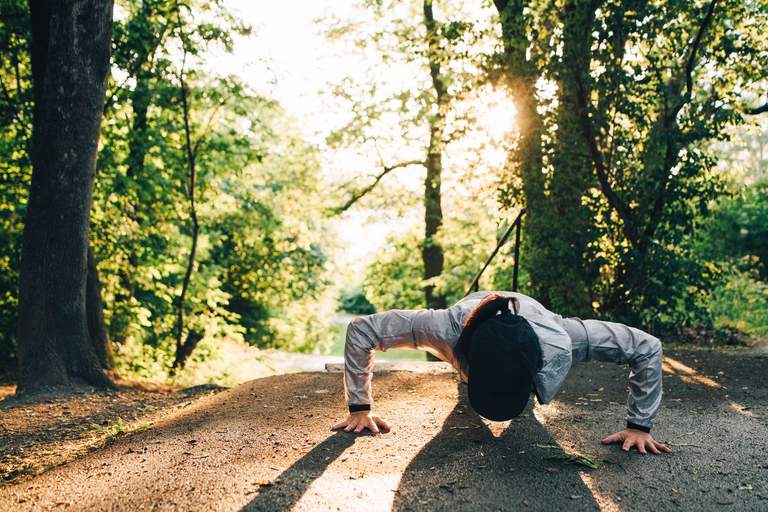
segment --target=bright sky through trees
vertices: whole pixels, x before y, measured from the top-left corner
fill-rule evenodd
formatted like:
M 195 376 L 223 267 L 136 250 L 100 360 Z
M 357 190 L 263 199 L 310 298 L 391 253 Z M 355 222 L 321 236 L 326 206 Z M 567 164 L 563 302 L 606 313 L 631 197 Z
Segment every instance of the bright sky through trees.
M 347 77 L 364 81 L 373 70 L 381 69 L 378 54 L 345 46 L 341 41 L 329 41 L 316 21 L 333 17 L 341 19 L 357 19 L 361 13 L 356 4 L 326 0 L 260 4 L 247 0 L 229 0 L 228 6 L 255 29 L 251 36 L 238 38 L 234 54 L 221 54 L 209 62 L 217 71 L 237 74 L 253 87 L 277 99 L 290 114 L 301 121 L 301 127 L 309 141 L 324 148 L 325 136 L 348 120 L 349 113 L 328 103 L 330 86 Z M 341 264 L 361 270 L 389 233 L 406 231 L 421 219 L 422 213 L 418 207 L 396 213 L 358 210 L 343 216 L 338 225 L 340 241 L 348 249 L 342 252 L 350 260 Z M 485 145 L 478 157 L 490 166 L 500 166 L 506 154 L 504 144 L 490 145 L 483 144 L 483 139 L 501 141 L 508 138 L 514 107 L 506 94 L 485 86 L 472 98 L 464 102 L 457 109 L 473 110 L 479 127 L 455 148 L 453 159 L 475 146 Z M 323 171 L 334 184 L 342 184 L 354 175 L 374 174 L 378 172 L 376 155 L 323 148 Z M 423 180 L 423 169 L 413 168 L 394 173 L 386 179 L 418 194 Z M 380 84 L 400 87 L 413 81 L 413 70 L 394 64 L 386 70 L 387 79 Z

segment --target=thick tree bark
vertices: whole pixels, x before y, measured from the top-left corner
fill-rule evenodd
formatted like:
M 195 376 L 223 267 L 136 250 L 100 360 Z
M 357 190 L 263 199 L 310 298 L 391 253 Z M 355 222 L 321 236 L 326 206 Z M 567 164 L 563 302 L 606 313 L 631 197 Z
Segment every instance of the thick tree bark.
M 437 293 L 434 286 L 429 281 L 442 275 L 444 264 L 443 250 L 436 236 L 442 224 L 441 187 L 442 157 L 445 120 L 445 110 L 448 99 L 446 87 L 441 73 L 439 55 L 440 50 L 439 37 L 433 13 L 431 0 L 424 0 L 423 8 L 429 48 L 427 52 L 432 83 L 436 98 L 435 111 L 430 121 L 430 139 L 427 157 L 425 162 L 426 172 L 424 195 L 425 219 L 425 235 L 422 248 L 422 257 L 424 269 L 424 280 L 429 283 L 424 287 L 427 308 L 442 309 L 447 307 L 445 294 Z
M 86 296 L 88 234 L 97 147 L 110 58 L 113 0 L 66 0 L 51 2 L 31 1 L 33 44 L 33 76 L 42 101 L 35 106 L 33 142 L 33 172 L 24 233 L 20 276 L 18 328 L 19 393 L 33 392 L 47 386 L 70 385 L 76 378 L 97 386 L 114 386 L 102 370 L 88 330 Z
M 563 54 L 558 70 L 559 100 L 556 114 L 557 128 L 552 161 L 553 172 L 549 187 L 548 201 L 551 213 L 564 222 L 551 222 L 546 238 L 548 255 L 546 269 L 546 283 L 541 283 L 549 296 L 548 305 L 557 311 L 563 311 L 570 315 L 584 317 L 593 315 L 592 292 L 595 281 L 599 278 L 599 270 L 589 243 L 597 238 L 591 211 L 582 202 L 591 187 L 595 186 L 591 163 L 581 130 L 579 98 L 577 92 L 578 84 L 588 88 L 591 53 L 591 40 L 596 10 L 602 0 L 567 0 L 561 12 L 563 32 Z
M 510 119 L 510 125 L 517 124 L 518 138 L 516 146 L 508 155 L 507 162 L 510 184 L 519 176 L 522 182 L 523 202 L 527 210 L 525 221 L 525 235 L 523 239 L 523 267 L 527 269 L 531 281 L 530 287 L 537 297 L 546 303 L 548 299 L 544 276 L 548 265 L 545 248 L 548 242 L 546 232 L 549 210 L 545 202 L 545 184 L 542 169 L 542 121 L 538 109 L 535 85 L 538 75 L 536 67 L 529 54 L 531 44 L 527 35 L 527 22 L 525 11 L 528 2 L 523 0 L 494 0 L 495 5 L 499 14 L 504 48 L 504 59 L 505 79 L 516 105 L 516 119 Z M 521 201 L 505 191 L 516 187 L 503 184 L 500 200 L 506 206 L 517 206 Z
M 590 29 L 595 11 L 587 12 L 592 2 L 588 0 L 570 0 L 566 2 L 563 17 L 563 60 L 558 78 L 560 83 L 560 101 L 556 114 L 558 128 L 551 175 L 547 182 L 543 173 L 542 134 L 542 120 L 537 110 L 536 83 L 538 72 L 531 53 L 532 47 L 528 37 L 530 21 L 526 12 L 527 0 L 494 0 L 500 18 L 505 54 L 506 81 L 510 88 L 517 107 L 518 143 L 507 159 L 512 180 L 521 179 L 526 211 L 523 263 L 529 275 L 531 292 L 548 307 L 571 314 L 589 314 L 591 307 L 590 282 L 598 276 L 588 252 L 589 232 L 592 226 L 588 211 L 580 203 L 591 179 L 591 160 L 583 155 L 586 151 L 580 134 L 577 99 L 573 91 L 571 76 L 572 69 L 588 66 Z M 520 204 L 520 199 L 502 196 L 502 202 L 507 205 Z
M 104 312 L 102 296 L 102 286 L 93 251 L 89 246 L 87 255 L 86 305 L 88 330 L 93 347 L 100 364 L 103 369 L 114 369 L 114 361 L 111 342 L 107 332 L 104 316 Z

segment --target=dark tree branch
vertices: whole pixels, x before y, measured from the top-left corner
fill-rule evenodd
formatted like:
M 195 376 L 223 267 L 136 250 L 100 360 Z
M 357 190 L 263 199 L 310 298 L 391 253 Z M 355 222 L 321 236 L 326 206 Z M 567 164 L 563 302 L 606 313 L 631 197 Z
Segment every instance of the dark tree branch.
M 331 208 L 330 213 L 337 215 L 343 213 L 375 188 L 381 180 L 381 179 L 394 170 L 414 165 L 419 165 L 424 166 L 425 162 L 421 160 L 409 160 L 389 166 L 384 166 L 382 172 L 375 176 L 375 178 L 373 182 L 359 191 L 353 193 L 351 197 L 342 205 L 338 207 Z
M 196 171 L 196 156 L 191 136 L 190 109 L 189 105 L 188 90 L 184 77 L 187 54 L 186 47 L 182 42 L 184 49 L 181 67 L 179 74 L 180 90 L 184 128 L 186 157 L 187 161 L 187 177 L 186 184 L 189 202 L 189 213 L 192 226 L 190 251 L 179 297 L 177 316 L 176 339 L 176 353 L 172 368 L 172 374 L 179 368 L 183 368 L 187 358 L 191 353 L 193 347 L 188 346 L 183 340 L 185 299 L 194 269 L 199 233 L 199 221 L 197 215 L 195 193 Z M 200 340 L 190 334 L 186 340 L 195 344 Z M 179 16 L 179 29 L 181 30 L 182 24 Z
M 712 23 L 716 6 L 719 0 L 712 0 L 708 7 L 707 12 L 702 20 L 692 43 L 689 49 L 683 73 L 685 78 L 686 90 L 683 96 L 670 114 L 671 117 L 675 117 L 680 110 L 691 98 L 693 90 L 693 74 L 696 64 L 697 55 L 701 47 L 705 35 Z
M 151 50 L 143 52 L 142 57 L 136 59 L 132 68 L 128 70 L 127 76 L 109 92 L 105 101 L 103 109 L 105 115 L 111 106 L 115 97 L 123 88 L 129 79 L 137 76 L 141 69 L 145 64 L 153 65 L 157 53 L 157 49 L 161 46 L 166 33 L 171 25 L 170 21 L 162 25 L 162 29 L 158 33 Z M 144 11 L 141 15 L 148 18 L 152 15 L 152 9 L 146 4 L 144 4 Z M 169 19 L 175 12 L 171 9 L 167 14 Z M 178 10 L 178 4 L 171 7 Z
M 638 242 L 638 249 L 641 254 L 645 253 L 660 221 L 666 203 L 667 193 L 671 179 L 671 170 L 676 157 L 676 146 L 673 141 L 674 137 L 673 133 L 677 125 L 676 116 L 683 106 L 691 100 L 693 92 L 693 74 L 696 64 L 697 56 L 701 49 L 706 32 L 712 24 L 715 9 L 719 0 L 712 0 L 691 44 L 683 71 L 686 87 L 685 92 L 671 111 L 659 120 L 659 124 L 665 144 L 665 150 L 662 167 L 659 174 L 659 185 L 654 195 L 653 206 L 646 225 Z M 674 83 L 670 82 L 669 87 L 673 87 Z
M 676 154 L 676 146 L 673 142 L 673 137 L 667 128 L 667 135 L 665 138 L 665 152 L 663 168 L 665 171 L 660 180 L 659 186 L 656 192 L 654 203 L 649 219 L 638 245 L 638 252 L 643 256 L 648 249 L 650 241 L 653 237 L 660 221 L 667 198 L 667 191 L 672 177 L 671 170 Z
M 751 108 L 746 109 L 745 113 L 748 115 L 758 115 L 763 113 L 768 112 L 768 102 L 767 102 L 762 105 L 757 107 Z
M 581 73 L 577 70 L 574 74 L 577 87 L 577 101 L 582 135 L 589 150 L 595 172 L 602 191 L 611 206 L 617 213 L 622 221 L 622 230 L 627 239 L 634 245 L 637 240 L 634 221 L 631 211 L 612 186 L 602 155 L 597 143 L 597 138 L 592 120 L 589 116 L 589 102 L 585 85 L 581 78 Z
M 208 119 L 202 132 L 195 143 L 192 150 L 192 154 L 196 157 L 199 149 L 206 136 L 215 117 L 218 112 L 224 104 L 223 100 L 222 102 L 218 103 L 211 114 Z
M 423 6 L 425 24 L 427 31 L 428 42 L 429 64 L 430 74 L 433 86 L 436 92 L 438 105 L 441 104 L 443 98 L 447 92 L 441 76 L 441 68 L 439 60 L 434 54 L 439 51 L 439 43 L 435 40 L 438 36 L 437 31 L 437 25 L 433 15 L 432 3 L 431 0 L 425 0 Z

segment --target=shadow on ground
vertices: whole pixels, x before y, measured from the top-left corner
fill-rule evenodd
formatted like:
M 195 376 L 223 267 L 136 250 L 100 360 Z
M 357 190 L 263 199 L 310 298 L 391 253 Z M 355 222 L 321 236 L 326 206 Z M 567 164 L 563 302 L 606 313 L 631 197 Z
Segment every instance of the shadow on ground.
M 553 451 L 536 445 L 555 443 L 544 428 L 536 421 L 529 406 L 524 417 L 511 422 L 496 435 L 468 405 L 465 385 L 458 384 L 459 400 L 445 421 L 440 431 L 415 455 L 402 473 L 392 506 L 393 511 L 429 510 L 514 509 L 526 507 L 532 510 L 594 510 L 598 506 L 577 472 L 587 469 L 547 458 Z M 277 477 L 278 486 L 268 486 L 241 511 L 289 510 L 300 501 L 309 487 L 354 443 L 357 436 L 339 431 L 316 446 Z
M 533 510 L 595 510 L 597 504 L 577 473 L 587 469 L 548 458 L 554 450 L 537 446 L 555 443 L 544 427 L 535 420 L 529 404 L 524 417 L 511 421 L 505 429 L 498 423 L 493 427 L 501 427 L 494 433 L 471 408 L 468 404 L 465 384 L 459 384 L 459 401 L 445 422 L 441 431 L 416 455 L 404 472 L 392 507 L 394 511 L 433 510 L 516 510 L 524 507 Z
M 299 502 L 311 484 L 322 475 L 326 468 L 331 464 L 348 448 L 354 444 L 355 436 L 344 432 L 337 432 L 315 447 L 286 470 L 280 474 L 276 481 L 279 482 L 279 487 L 270 483 L 249 503 L 240 510 L 245 511 L 261 511 L 290 510 L 295 504 Z
M 295 512 L 322 510 L 559 510 L 652 511 L 768 510 L 768 392 L 763 377 L 767 360 L 733 354 L 684 351 L 668 354 L 679 363 L 664 377 L 666 397 L 654 435 L 673 444 L 674 454 L 662 457 L 623 453 L 618 447 L 601 447 L 599 438 L 623 427 L 628 369 L 611 364 L 586 364 L 575 368 L 559 398 L 547 406 L 538 406 L 510 424 L 484 423 L 468 406 L 465 391 L 452 374 L 424 375 L 402 372 L 376 375 L 377 411 L 396 426 L 388 435 L 364 436 L 329 432 L 329 427 L 344 415 L 343 388 L 339 374 L 309 373 L 259 379 L 199 401 L 145 431 L 116 439 L 113 445 L 30 480 L 0 487 L 0 510 L 48 510 L 63 506 L 70 510 L 291 510 Z M 557 451 L 541 447 L 553 442 L 568 449 L 595 455 L 602 465 L 596 471 L 547 457 Z

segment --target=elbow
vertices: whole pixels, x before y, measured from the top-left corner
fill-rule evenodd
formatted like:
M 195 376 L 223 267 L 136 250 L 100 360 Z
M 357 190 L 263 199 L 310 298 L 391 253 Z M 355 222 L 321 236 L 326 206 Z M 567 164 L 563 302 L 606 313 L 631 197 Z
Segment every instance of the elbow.
M 643 343 L 645 346 L 643 351 L 649 354 L 661 354 L 662 350 L 662 344 L 659 338 L 657 338 L 647 333 Z
M 643 366 L 661 364 L 663 351 L 661 342 L 658 338 L 646 333 L 636 351 L 636 361 Z
M 363 351 L 370 350 L 373 346 L 373 339 L 371 335 L 372 334 L 368 323 L 364 317 L 356 317 L 348 324 L 346 333 L 345 346 L 345 351 Z
M 660 359 L 662 356 L 663 351 L 662 344 L 659 338 L 653 337 L 655 336 L 648 335 L 649 340 L 648 341 L 649 347 L 649 351 L 651 355 Z

